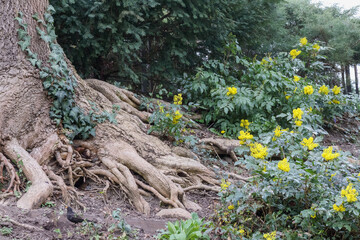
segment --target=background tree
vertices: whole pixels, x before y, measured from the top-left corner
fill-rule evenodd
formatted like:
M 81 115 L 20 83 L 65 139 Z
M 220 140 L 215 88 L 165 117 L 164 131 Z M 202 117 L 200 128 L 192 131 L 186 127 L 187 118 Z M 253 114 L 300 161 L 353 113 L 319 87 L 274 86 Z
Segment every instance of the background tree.
M 178 87 L 175 79 L 182 77 L 183 73 L 193 74 L 202 61 L 210 57 L 222 57 L 221 49 L 229 33 L 233 32 L 247 53 L 254 54 L 256 48 L 262 45 L 263 39 L 270 36 L 269 26 L 276 4 L 279 0 L 266 1 L 262 0 L 229 0 L 225 1 L 211 0 L 192 1 L 188 0 L 123 1 L 117 0 L 108 1 L 88 0 L 75 1 L 70 0 L 51 1 L 56 10 L 55 21 L 60 43 L 71 60 L 79 70 L 80 74 L 85 77 L 92 77 L 111 82 L 119 82 L 123 85 L 130 86 L 141 85 L 142 92 L 152 92 L 161 84 L 174 91 Z

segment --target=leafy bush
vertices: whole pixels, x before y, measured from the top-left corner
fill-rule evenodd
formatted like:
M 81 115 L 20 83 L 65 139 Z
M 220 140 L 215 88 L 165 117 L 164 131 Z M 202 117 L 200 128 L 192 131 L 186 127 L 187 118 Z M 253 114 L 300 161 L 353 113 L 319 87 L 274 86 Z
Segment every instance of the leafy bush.
M 156 106 L 155 110 L 151 116 L 150 115 L 149 123 L 152 124 L 147 134 L 149 134 L 154 131 L 158 133 L 162 136 L 170 137 L 170 140 L 172 140 L 176 143 L 188 143 L 194 145 L 196 141 L 194 136 L 190 134 L 193 131 L 188 128 L 191 126 L 191 120 L 185 120 L 181 111 L 181 106 L 183 98 L 181 93 L 174 96 L 174 104 L 170 104 L 169 106 L 163 106 L 158 101 L 158 106 Z
M 51 0 L 50 3 L 54 5 L 56 12 L 54 16 L 56 31 L 59 37 L 58 41 L 62 46 L 66 54 L 83 77 L 90 77 L 112 82 L 117 81 L 127 86 L 132 86 L 142 83 L 141 92 L 151 92 L 161 83 L 165 83 L 168 89 L 177 87 L 174 80 L 186 73 L 193 74 L 196 68 L 201 65 L 202 60 L 210 55 L 218 57 L 220 53 L 219 46 L 229 32 L 237 33 L 243 44 L 255 46 L 263 38 L 266 31 L 272 34 L 266 27 L 271 17 L 269 13 L 275 10 L 275 4 L 280 0 L 254 0 L 250 1 L 246 0 L 215 0 L 211 1 L 203 0 L 194 1 L 190 0 L 133 0 L 129 1 L 115 0 L 104 1 L 100 0 Z
M 312 44 L 307 42 L 306 38 L 302 39 L 298 46 L 289 53 L 281 53 L 274 57 L 269 56 L 265 57 L 260 61 L 256 59 L 248 59 L 243 56 L 234 36 L 230 35 L 229 40 L 224 49 L 224 61 L 214 60 L 205 61 L 193 79 L 188 79 L 184 84 L 184 93 L 194 102 L 200 105 L 199 109 L 203 114 L 203 120 L 207 123 L 213 123 L 215 128 L 219 131 L 226 129 L 228 136 L 237 136 L 238 132 L 243 129 L 240 125 L 240 119 L 247 119 L 252 122 L 252 131 L 260 133 L 270 131 L 278 125 L 285 127 L 291 127 L 285 117 L 287 112 L 295 108 L 311 109 L 313 115 L 312 122 L 308 124 L 314 129 L 318 128 L 322 123 L 322 119 L 332 120 L 335 116 L 339 116 L 345 111 L 357 111 L 359 102 L 341 94 L 341 89 L 335 85 L 332 89 L 327 85 L 328 79 L 322 75 L 326 69 L 320 52 L 323 48 L 317 43 Z
M 292 113 L 288 113 L 293 125 L 294 131 L 283 129 L 279 126 L 272 132 L 261 134 L 257 137 L 248 138 L 244 140 L 238 150 L 238 154 L 243 156 L 235 165 L 241 164 L 251 171 L 252 177 L 250 181 L 245 184 L 239 184 L 223 181 L 220 195 L 222 205 L 218 210 L 213 225 L 225 240 L 229 235 L 237 239 L 273 239 L 277 238 L 296 239 L 350 239 L 360 234 L 360 203 L 357 198 L 360 190 L 360 169 L 350 164 L 347 159 L 348 154 L 331 147 L 320 146 L 321 139 L 319 131 L 310 132 L 306 126 L 312 117 L 311 112 L 294 109 Z M 295 124 L 298 120 L 304 121 L 300 127 Z
M 191 219 L 184 221 L 176 221 L 174 224 L 170 222 L 168 222 L 167 229 L 165 230 L 161 230 L 160 234 L 158 235 L 158 239 L 161 240 L 191 240 L 206 239 L 210 239 L 208 235 L 206 233 L 207 227 L 205 226 L 209 223 L 204 223 L 202 218 L 201 220 L 196 213 L 192 213 L 192 219 Z

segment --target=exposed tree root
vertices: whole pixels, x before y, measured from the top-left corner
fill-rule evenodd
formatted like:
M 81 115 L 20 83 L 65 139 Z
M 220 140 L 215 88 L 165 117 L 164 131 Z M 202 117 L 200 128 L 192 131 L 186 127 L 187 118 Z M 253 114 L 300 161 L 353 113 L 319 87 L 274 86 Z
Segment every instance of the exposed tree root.
M 252 176 L 250 177 L 245 177 L 234 173 L 228 172 L 224 172 L 224 174 L 228 175 L 228 176 L 233 178 L 237 180 L 242 180 L 240 181 L 246 182 L 250 181 L 253 177 Z
M 95 79 L 85 81 L 91 88 L 82 82 L 80 91 L 86 91 L 88 100 L 98 103 L 100 108 L 109 111 L 113 105 L 120 105 L 121 109 L 117 117 L 118 125 L 105 123 L 98 125 L 95 139 L 84 141 L 74 141 L 72 147 L 64 136 L 55 134 L 50 136 L 43 144 L 44 145 L 32 150 L 31 156 L 14 141 L 8 142 L 3 150 L 8 157 L 17 162 L 18 166 L 24 168 L 25 175 L 32 183 L 31 189 L 22 198 L 27 199 L 26 204 L 20 199 L 17 206 L 28 208 L 39 206 L 52 191 L 53 187 L 49 177 L 55 186 L 56 193 L 61 193 L 65 203 L 75 202 L 82 205 L 78 200 L 78 194 L 74 187 L 75 183 L 81 178 L 90 178 L 105 185 L 103 190 L 104 201 L 107 201 L 107 192 L 112 183 L 118 185 L 126 194 L 129 200 L 137 210 L 146 214 L 150 214 L 150 205 L 143 197 L 153 194 L 164 203 L 176 208 L 191 209 L 199 209 L 199 206 L 186 198 L 185 192 L 194 189 L 203 189 L 211 191 L 218 191 L 219 181 L 215 178 L 215 174 L 199 162 L 199 157 L 187 149 L 179 147 L 172 149 L 157 138 L 146 134 L 147 128 L 146 124 L 149 114 L 138 110 L 140 102 L 132 93 Z M 88 107 L 85 100 L 79 99 L 80 103 L 85 104 L 84 108 Z M 52 153 L 55 161 L 48 161 Z M 226 150 L 217 144 L 221 151 Z M 27 164 L 35 162 L 35 166 Z M 42 170 L 39 163 L 43 164 Z M 45 154 L 43 158 L 40 153 Z M 36 178 L 32 177 L 36 174 Z
M 140 101 L 134 97 L 133 93 L 124 89 L 117 88 L 117 87 L 106 82 L 95 79 L 87 79 L 86 82 L 89 86 L 101 93 L 109 100 L 110 100 L 112 104 L 117 104 L 125 111 L 140 118 L 144 122 L 148 122 L 148 118 L 151 117 L 149 113 L 137 110 L 137 108 L 140 104 Z
M 208 138 L 200 140 L 200 144 L 201 143 L 205 144 L 199 146 L 203 148 L 211 151 L 215 153 L 216 154 L 224 154 L 229 155 L 235 163 L 238 159 L 234 151 L 235 148 L 239 146 L 239 141 L 235 140 L 215 138 Z
M 196 189 L 202 189 L 212 191 L 219 192 L 220 190 L 220 188 L 218 187 L 214 187 L 206 185 L 200 184 L 202 185 L 198 185 L 190 186 L 186 188 L 184 188 L 184 191 L 188 191 Z
M 58 186 L 60 187 L 63 199 L 66 205 L 67 203 L 67 206 L 70 202 L 70 199 L 66 184 L 65 185 L 64 179 L 57 175 L 46 166 L 43 166 L 43 168 L 45 172 L 49 177 L 50 179 L 55 181 Z
M 18 175 L 13 166 L 7 158 L 1 153 L 0 154 L 0 163 L 1 161 L 0 168 L 0 180 L 3 184 L 4 183 L 3 170 L 4 166 L 6 168 L 7 172 L 10 176 L 10 182 L 7 189 L 6 188 L 5 193 L 9 193 L 11 191 L 16 192 L 16 191 L 20 192 L 19 188 L 20 182 L 19 176 Z
M 51 194 L 53 190 L 53 186 L 49 179 L 35 159 L 31 157 L 29 153 L 23 148 L 19 144 L 16 139 L 12 139 L 12 140 L 6 143 L 3 150 L 6 155 L 11 159 L 16 162 L 18 167 L 22 169 L 27 179 L 31 181 L 31 185 L 26 193 L 18 200 L 17 204 L 18 208 L 31 209 L 35 207 L 39 207 L 47 198 Z

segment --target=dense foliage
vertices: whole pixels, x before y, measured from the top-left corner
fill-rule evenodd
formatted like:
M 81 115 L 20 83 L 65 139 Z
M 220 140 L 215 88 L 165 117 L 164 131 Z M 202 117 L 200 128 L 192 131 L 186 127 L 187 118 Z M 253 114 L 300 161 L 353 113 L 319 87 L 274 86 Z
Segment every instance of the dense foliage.
M 192 1 L 188 0 L 173 0 L 127 1 L 113 0 L 109 1 L 89 0 L 63 0 L 61 1 L 50 1 L 56 9 L 55 20 L 59 43 L 63 46 L 66 54 L 75 65 L 80 74 L 85 78 L 93 77 L 112 82 L 120 82 L 121 85 L 132 86 L 141 84 L 141 91 L 146 92 L 157 91 L 161 83 L 166 83 L 169 88 L 177 89 L 174 80 L 184 73 L 192 73 L 195 69 L 208 56 L 218 57 L 223 41 L 231 31 L 238 36 L 240 41 L 254 49 L 256 44 L 260 43 L 267 29 L 267 24 L 274 9 L 274 3 L 280 0 L 229 0 L 225 1 L 211 0 Z
M 356 40 L 360 37 L 359 19 L 355 18 L 355 10 L 344 11 L 338 7 L 323 8 L 306 0 L 283 1 L 279 0 L 228 0 L 224 1 L 212 0 L 191 1 L 187 0 L 165 0 L 135 1 L 64 0 L 60 1 L 50 1 L 56 9 L 55 24 L 59 42 L 63 47 L 65 52 L 84 78 L 97 78 L 129 87 L 141 86 L 141 92 L 157 92 L 165 85 L 173 90 L 179 87 L 176 80 L 182 77 L 183 73 L 192 74 L 201 64 L 203 60 L 208 58 L 217 59 L 221 58 L 221 48 L 228 34 L 233 33 L 246 56 L 252 57 L 256 54 L 262 55 L 287 50 L 296 43 L 296 39 L 305 36 L 312 41 L 321 41 L 325 46 L 334 49 L 323 53 L 328 57 L 327 64 L 332 66 L 325 71 L 327 73 L 341 70 L 338 65 L 348 66 L 359 61 L 360 43 Z

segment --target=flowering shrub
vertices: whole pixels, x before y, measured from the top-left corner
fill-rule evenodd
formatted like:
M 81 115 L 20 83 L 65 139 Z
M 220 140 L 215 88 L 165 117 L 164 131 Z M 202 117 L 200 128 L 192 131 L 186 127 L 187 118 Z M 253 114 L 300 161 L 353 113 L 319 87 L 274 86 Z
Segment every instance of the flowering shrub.
M 148 132 L 148 134 L 154 131 L 160 134 L 160 135 L 169 137 L 173 139 L 176 144 L 184 142 L 193 144 L 196 142 L 195 137 L 191 135 L 191 131 L 189 128 L 191 124 L 190 120 L 184 120 L 183 115 L 180 110 L 180 106 L 182 103 L 183 98 L 181 93 L 174 96 L 173 101 L 174 99 L 174 104 L 171 104 L 167 109 L 159 103 L 152 115 L 150 116 L 149 123 L 152 124 Z
M 293 123 L 294 132 L 277 126 L 274 131 L 255 136 L 241 145 L 238 150 L 238 154 L 243 156 L 236 164 L 241 164 L 252 172 L 252 177 L 250 181 L 244 184 L 223 182 L 220 194 L 222 205 L 218 210 L 213 222 L 213 226 L 223 239 L 281 239 L 309 239 L 347 239 L 360 234 L 360 203 L 357 197 L 360 190 L 360 168 L 352 166 L 347 160 L 347 153 L 336 151 L 331 147 L 320 146 L 321 137 L 313 137 L 313 132 L 309 132 L 306 127 L 312 113 L 298 108 L 287 114 L 287 119 L 295 118 L 304 122 L 303 126 L 297 126 Z M 314 131 L 315 136 L 321 133 Z
M 241 130 L 247 129 L 241 119 L 246 119 L 252 122 L 252 132 L 257 133 L 267 132 L 279 125 L 288 128 L 292 126 L 285 117 L 287 112 L 300 107 L 312 110 L 312 121 L 308 121 L 308 127 L 315 129 L 321 125 L 323 119 L 330 121 L 346 111 L 357 111 L 359 102 L 341 94 L 341 88 L 337 86 L 331 87 L 327 85 L 328 81 L 323 71 L 325 67 L 322 61 L 321 50 L 325 48 L 316 43 L 310 43 L 306 38 L 302 38 L 297 47 L 289 52 L 270 57 L 265 57 L 261 60 L 245 58 L 240 51 L 225 51 L 225 61 L 211 60 L 206 61 L 194 78 L 187 81 L 183 92 L 196 104 L 202 112 L 204 123 L 211 123 L 218 132 L 226 129 L 225 136 L 236 137 Z M 230 39 L 228 44 L 230 49 L 240 49 L 234 40 Z M 302 126 L 302 119 L 298 117 L 295 121 L 297 127 Z

